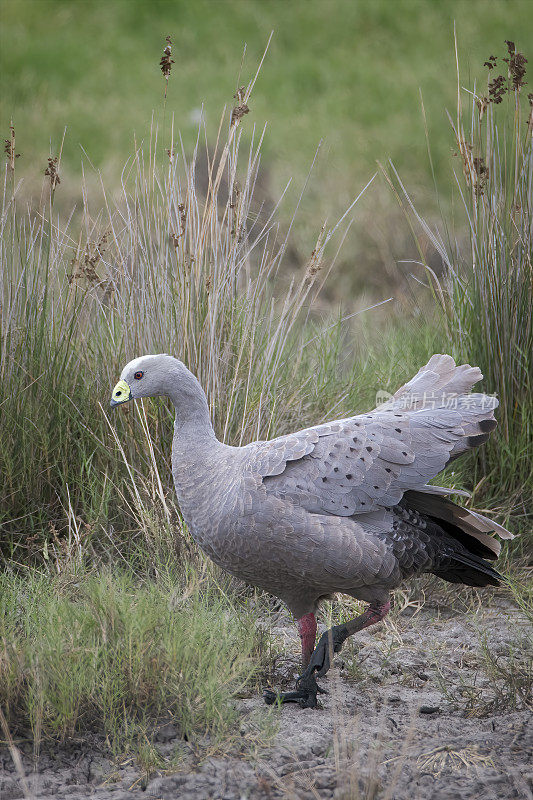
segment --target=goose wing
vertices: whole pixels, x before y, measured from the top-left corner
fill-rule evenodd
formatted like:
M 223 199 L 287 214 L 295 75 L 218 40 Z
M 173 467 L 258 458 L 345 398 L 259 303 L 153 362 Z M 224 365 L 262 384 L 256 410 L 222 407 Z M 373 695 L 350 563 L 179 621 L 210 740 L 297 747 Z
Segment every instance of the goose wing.
M 309 428 L 287 436 L 251 445 L 251 469 L 261 478 L 266 491 L 287 499 L 313 513 L 353 516 L 395 506 L 407 490 L 446 495 L 449 490 L 427 485 L 453 458 L 470 448 L 483 443 L 496 425 L 494 417 L 495 398 L 468 392 L 483 376 L 478 368 L 467 365 L 457 366 L 450 355 L 435 355 L 417 374 L 382 405 L 371 412 Z

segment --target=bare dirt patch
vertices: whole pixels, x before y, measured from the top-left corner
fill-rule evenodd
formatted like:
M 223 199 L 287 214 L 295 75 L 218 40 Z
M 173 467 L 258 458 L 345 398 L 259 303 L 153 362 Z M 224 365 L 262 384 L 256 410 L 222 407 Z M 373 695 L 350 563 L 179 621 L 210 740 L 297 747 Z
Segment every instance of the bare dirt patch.
M 532 799 L 533 722 L 531 712 L 531 629 L 523 614 L 505 601 L 493 599 L 489 607 L 473 606 L 464 613 L 426 603 L 419 611 L 408 606 L 380 628 L 363 632 L 336 659 L 336 667 L 322 683 L 329 693 L 321 698 L 322 708 L 303 710 L 296 706 L 268 709 L 259 697 L 238 700 L 243 748 L 233 745 L 226 756 L 199 756 L 197 749 L 178 738 L 171 724 L 161 727 L 153 737 L 161 766 L 148 772 L 129 758 L 112 760 L 102 740 L 73 740 L 55 749 L 43 745 L 37 758 L 30 742 L 17 741 L 25 777 L 18 774 L 8 748 L 0 749 L 0 796 L 5 800 L 25 797 L 115 800 L 134 798 L 243 800 L 325 798 L 336 800 L 398 800 L 474 798 L 512 800 Z M 297 641 L 295 627 L 289 618 L 282 615 L 274 632 L 284 639 L 289 654 L 275 675 L 278 688 L 289 688 L 297 672 Z

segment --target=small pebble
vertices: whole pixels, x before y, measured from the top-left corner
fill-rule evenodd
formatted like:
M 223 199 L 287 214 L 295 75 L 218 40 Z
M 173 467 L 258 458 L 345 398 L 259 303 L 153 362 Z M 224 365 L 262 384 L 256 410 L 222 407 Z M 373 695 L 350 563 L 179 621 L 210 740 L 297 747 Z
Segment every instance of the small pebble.
M 425 705 L 420 707 L 419 712 L 421 714 L 432 714 L 436 713 L 440 711 L 440 708 L 437 706 L 427 706 Z

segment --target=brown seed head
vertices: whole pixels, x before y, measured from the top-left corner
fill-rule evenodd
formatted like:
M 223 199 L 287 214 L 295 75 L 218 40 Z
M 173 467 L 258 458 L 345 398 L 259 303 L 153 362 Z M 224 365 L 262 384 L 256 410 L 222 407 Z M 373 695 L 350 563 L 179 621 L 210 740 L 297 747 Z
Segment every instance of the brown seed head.
M 315 247 L 312 252 L 306 267 L 305 280 L 313 282 L 318 272 L 322 269 L 323 265 L 322 255 L 323 251 L 323 242 L 326 230 L 326 225 L 324 224 L 317 239 Z
M 507 92 L 507 88 L 505 84 L 505 80 L 504 76 L 500 75 L 495 77 L 492 81 L 489 81 L 489 102 L 496 104 L 501 103 L 506 92 Z
M 172 50 L 172 44 L 171 37 L 167 35 L 166 40 L 167 43 L 163 51 L 163 54 L 160 61 L 160 68 L 166 80 L 168 81 L 173 64 L 175 63 L 171 56 Z
M 182 202 L 178 205 L 178 209 L 180 218 L 180 222 L 182 229 L 182 235 L 185 231 L 186 223 L 187 216 L 185 206 Z
M 250 110 L 247 104 L 242 104 L 237 106 L 232 109 L 231 124 L 232 125 L 236 124 L 244 115 L 248 114 Z
M 85 278 L 90 284 L 103 283 L 97 272 L 97 267 L 106 249 L 109 232 L 105 231 L 96 244 L 91 247 L 90 243 L 87 243 L 83 257 L 81 262 L 74 258 L 71 263 L 72 268 L 72 272 L 69 276 L 69 284 L 78 279 Z
M 489 174 L 488 168 L 483 157 L 473 157 L 472 162 L 476 177 L 475 188 L 477 194 L 482 195 L 486 187 Z
M 236 124 L 244 115 L 249 113 L 250 110 L 248 106 L 244 101 L 245 94 L 247 89 L 243 86 L 238 88 L 234 96 L 238 103 L 239 104 L 232 109 L 231 124 L 232 125 Z
M 508 64 L 509 77 L 512 83 L 513 90 L 517 91 L 527 83 L 524 80 L 526 70 L 527 58 L 521 53 L 516 50 L 514 42 L 507 40 L 506 41 L 509 57 L 502 59 Z
M 59 161 L 57 156 L 55 157 L 48 157 L 48 165 L 44 173 L 44 174 L 50 178 L 51 189 L 54 190 L 56 186 L 60 184 L 60 178 L 58 172 L 58 167 Z
M 5 145 L 4 147 L 4 151 L 7 156 L 8 160 L 8 167 L 12 173 L 15 167 L 15 159 L 19 158 L 21 155 L 15 152 L 15 131 L 12 123 L 10 126 L 10 138 L 4 140 Z
M 466 184 L 474 189 L 477 196 L 483 195 L 489 175 L 488 167 L 483 157 L 473 156 L 473 146 L 461 136 L 457 140 L 459 148 L 459 153 L 463 162 L 463 168 Z

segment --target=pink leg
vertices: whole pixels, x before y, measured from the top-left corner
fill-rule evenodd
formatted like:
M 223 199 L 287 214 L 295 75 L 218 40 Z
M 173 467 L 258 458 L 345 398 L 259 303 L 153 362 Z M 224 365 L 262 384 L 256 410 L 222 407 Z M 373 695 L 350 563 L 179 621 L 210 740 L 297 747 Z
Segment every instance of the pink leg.
M 265 691 L 265 700 L 269 705 L 278 700 L 282 702 L 298 702 L 302 708 L 317 706 L 317 694 L 325 692 L 317 685 L 316 678 L 326 674 L 330 667 L 331 654 L 340 651 L 344 642 L 348 637 L 361 630 L 382 620 L 391 608 L 388 600 L 385 604 L 372 603 L 364 613 L 345 623 L 333 627 L 321 635 L 318 645 L 313 649 L 316 636 L 317 623 L 313 613 L 309 613 L 298 620 L 298 628 L 302 643 L 302 658 L 304 665 L 304 672 L 299 678 L 296 685 L 296 691 L 282 693 L 277 695 L 269 690 Z
M 379 622 L 388 614 L 391 605 L 389 600 L 384 605 L 371 604 L 364 613 L 355 618 L 344 623 L 333 627 L 322 635 L 317 646 L 312 655 L 306 673 L 312 674 L 316 670 L 319 677 L 323 676 L 329 670 L 331 654 L 339 652 L 344 642 L 349 636 Z
M 311 612 L 301 618 L 297 621 L 298 629 L 301 640 L 302 652 L 302 665 L 304 669 L 308 664 L 315 647 L 317 627 L 317 622 L 314 613 Z
M 362 614 L 345 624 L 349 636 L 369 626 L 377 623 L 384 619 L 390 610 L 391 606 L 390 600 L 383 605 L 370 605 L 368 609 Z

